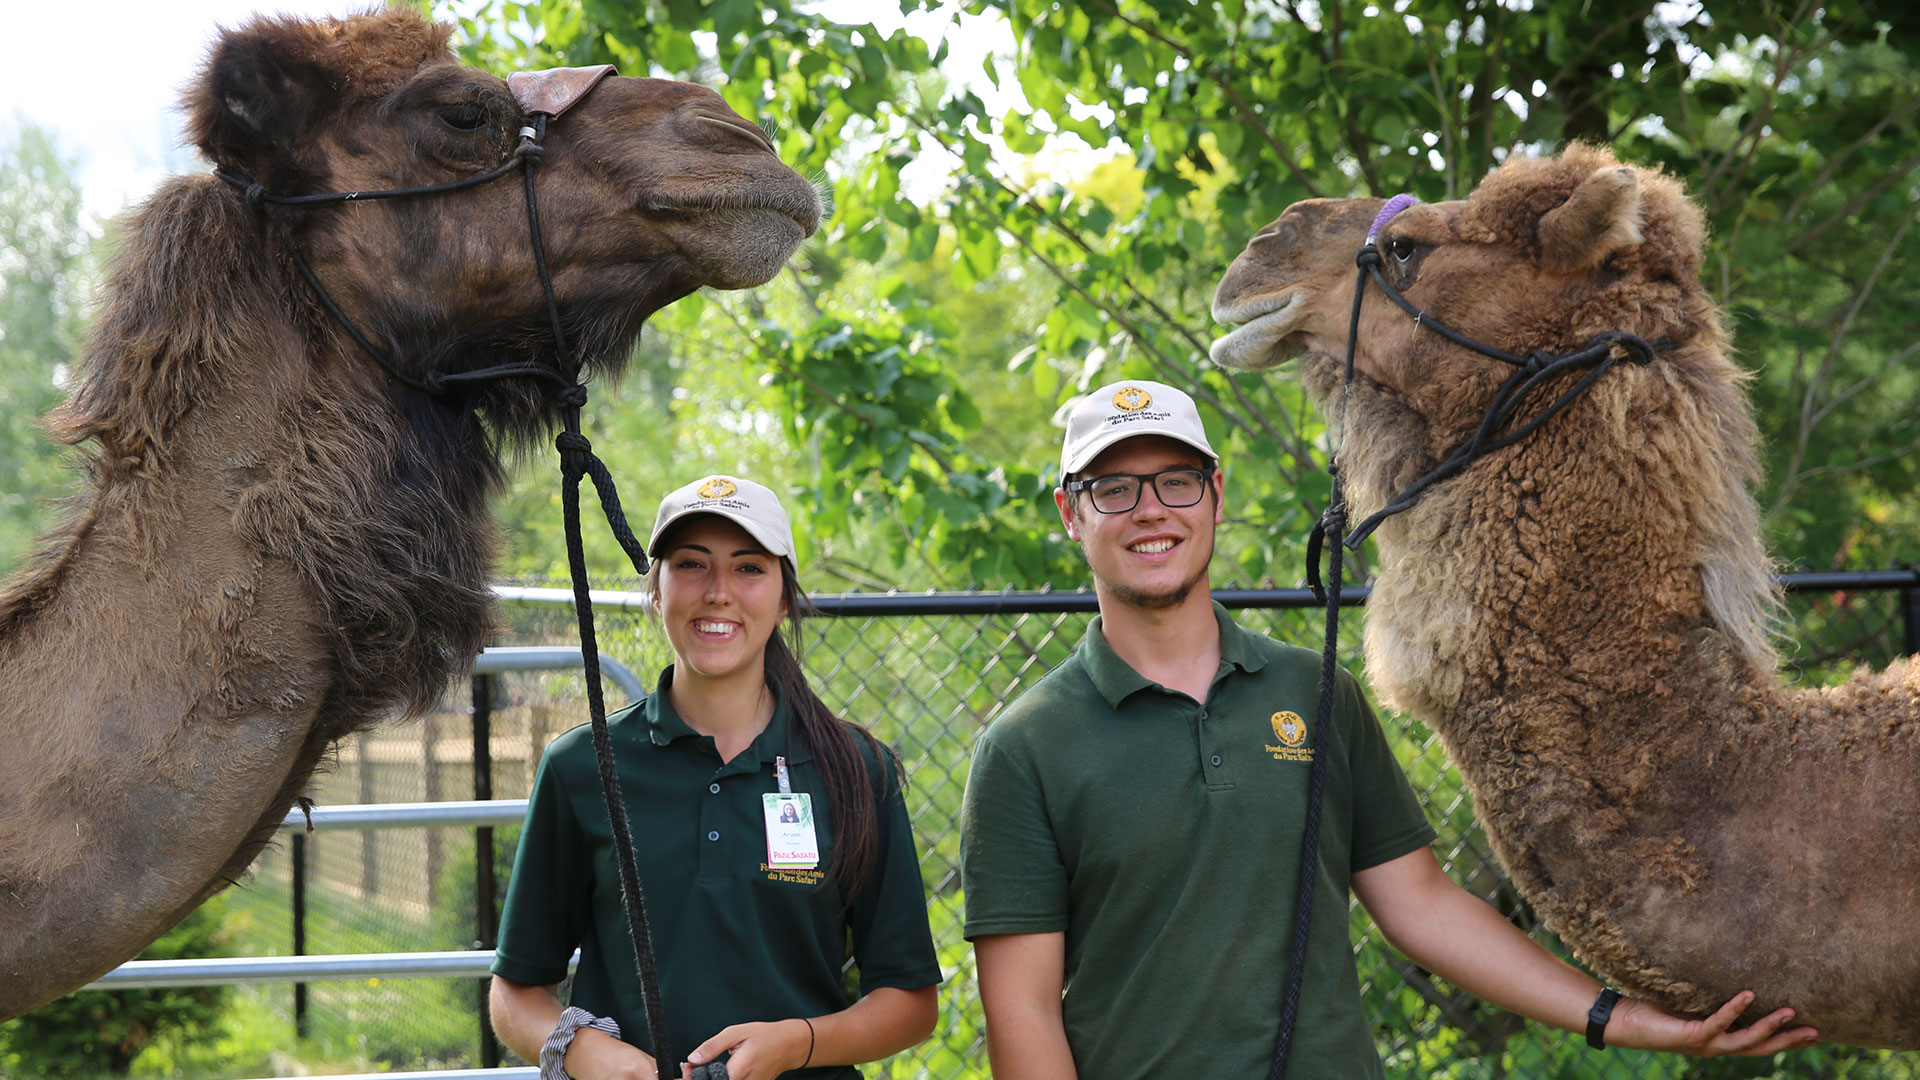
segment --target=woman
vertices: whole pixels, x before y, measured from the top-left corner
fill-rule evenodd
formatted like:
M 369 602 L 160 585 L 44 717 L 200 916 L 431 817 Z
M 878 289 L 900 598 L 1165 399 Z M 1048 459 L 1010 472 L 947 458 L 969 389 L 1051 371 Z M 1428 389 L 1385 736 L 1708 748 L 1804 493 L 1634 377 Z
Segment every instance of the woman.
M 647 583 L 675 654 L 655 693 L 608 718 L 645 894 L 670 1046 L 696 1066 L 726 1055 L 731 1080 L 760 1080 L 782 1075 L 859 1080 L 855 1066 L 920 1043 L 934 1028 L 939 975 L 896 757 L 865 730 L 838 720 L 811 690 L 778 626 L 805 603 L 796 578 L 790 520 L 772 491 L 749 480 L 713 475 L 663 498 L 647 551 L 656 560 Z M 491 994 L 493 1025 L 505 1044 L 542 1067 L 544 1080 L 652 1080 L 663 1073 L 651 1055 L 635 963 L 619 901 L 618 874 L 589 729 L 582 725 L 553 740 L 540 763 L 503 912 Z M 849 1004 L 841 979 L 850 933 L 862 996 Z M 566 1010 L 555 990 L 576 947 L 582 952 Z

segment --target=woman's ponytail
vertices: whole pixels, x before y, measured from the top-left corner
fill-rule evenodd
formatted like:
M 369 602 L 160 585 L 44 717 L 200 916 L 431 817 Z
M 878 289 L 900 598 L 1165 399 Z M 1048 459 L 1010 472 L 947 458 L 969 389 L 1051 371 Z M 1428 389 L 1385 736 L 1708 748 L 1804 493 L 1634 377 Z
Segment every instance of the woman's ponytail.
M 779 692 L 812 752 L 824 780 L 836 840 L 828 872 L 848 901 L 867 881 L 879 856 L 879 816 L 884 802 L 892 797 L 896 779 L 905 777 L 897 754 L 860 725 L 842 722 L 811 688 L 780 627 L 773 630 L 765 651 L 765 679 Z M 783 595 L 793 633 L 798 636 L 802 614 L 809 606 L 788 560 L 782 558 Z M 882 772 L 879 792 L 873 789 L 858 742 L 865 741 Z

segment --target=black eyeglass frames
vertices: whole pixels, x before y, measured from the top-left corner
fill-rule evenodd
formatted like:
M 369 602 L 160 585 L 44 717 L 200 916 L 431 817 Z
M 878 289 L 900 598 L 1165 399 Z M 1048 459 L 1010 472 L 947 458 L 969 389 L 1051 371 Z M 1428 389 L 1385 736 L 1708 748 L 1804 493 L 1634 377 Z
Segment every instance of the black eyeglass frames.
M 1193 467 L 1189 466 L 1163 470 L 1150 474 L 1116 473 L 1070 482 L 1064 486 L 1068 492 L 1088 491 L 1095 510 L 1105 514 L 1130 513 L 1138 504 L 1145 485 L 1151 482 L 1160 501 L 1167 508 L 1183 508 L 1199 503 L 1208 489 L 1211 476 L 1215 470 L 1213 466 Z

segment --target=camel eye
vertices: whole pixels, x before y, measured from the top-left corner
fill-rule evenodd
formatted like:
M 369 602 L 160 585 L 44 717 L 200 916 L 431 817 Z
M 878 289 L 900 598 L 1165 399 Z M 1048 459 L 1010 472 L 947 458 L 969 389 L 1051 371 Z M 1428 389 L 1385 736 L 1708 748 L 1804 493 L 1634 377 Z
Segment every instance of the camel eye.
M 465 132 L 477 131 L 487 123 L 488 116 L 485 110 L 476 105 L 463 104 L 443 107 L 438 112 L 438 117 L 443 124 L 455 130 Z
M 1404 263 L 1411 259 L 1417 248 L 1415 242 L 1407 238 L 1398 237 L 1389 242 L 1389 253 L 1398 261 Z

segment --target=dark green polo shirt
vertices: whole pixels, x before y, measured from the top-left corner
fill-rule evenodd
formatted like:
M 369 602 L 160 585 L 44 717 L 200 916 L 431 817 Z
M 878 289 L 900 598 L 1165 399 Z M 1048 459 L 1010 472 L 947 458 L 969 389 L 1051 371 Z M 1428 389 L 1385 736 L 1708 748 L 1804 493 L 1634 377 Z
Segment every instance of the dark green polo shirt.
M 1347 919 L 1348 875 L 1428 845 L 1435 835 L 1355 681 L 1342 671 L 1330 746 L 1314 746 L 1311 734 L 1320 664 L 1317 654 L 1241 630 L 1216 603 L 1223 659 L 1204 704 L 1147 680 L 1112 652 L 1096 618 L 1078 650 L 991 723 L 977 744 L 965 800 L 962 853 L 967 937 L 1065 931 L 1064 1025 L 1082 1080 L 1266 1075 L 1275 1045 L 1288 960 L 1311 754 L 1329 754 L 1312 932 L 1289 1073 L 1298 1077 L 1375 1078 L 1383 1074 L 1361 1003 Z
M 680 1057 L 731 1023 L 826 1015 L 849 1006 L 841 975 L 851 946 L 862 995 L 880 987 L 919 988 L 940 982 L 913 839 L 901 791 L 863 745 L 872 786 L 885 793 L 878 813 L 879 851 L 870 881 L 843 913 L 841 893 L 822 873 L 831 860 L 832 828 L 822 777 L 783 700 L 765 731 L 731 761 L 722 763 L 711 738 L 697 734 L 676 714 L 668 700 L 671 667 L 654 694 L 609 716 L 609 730 L 637 854 L 673 1051 Z M 569 1003 L 619 1022 L 625 1040 L 651 1051 L 634 957 L 619 899 L 618 873 L 588 725 L 556 737 L 540 761 L 504 907 L 494 972 L 523 984 L 560 983 L 574 948 L 582 950 Z M 768 869 L 762 794 L 776 791 L 775 755 L 786 756 L 793 792 L 811 792 L 822 862 L 819 870 Z M 859 1080 L 854 1067 L 803 1069 L 788 1076 Z

